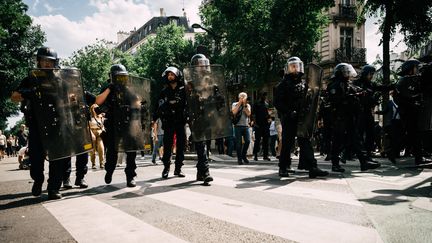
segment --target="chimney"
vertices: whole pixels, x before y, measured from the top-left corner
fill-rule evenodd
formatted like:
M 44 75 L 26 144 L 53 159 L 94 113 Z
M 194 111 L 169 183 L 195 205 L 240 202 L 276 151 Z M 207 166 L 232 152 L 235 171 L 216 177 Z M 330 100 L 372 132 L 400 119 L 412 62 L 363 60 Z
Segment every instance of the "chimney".
M 129 33 L 122 31 L 118 31 L 117 34 L 117 43 L 119 43 L 119 44 L 124 41 L 128 36 L 129 38 Z
M 160 16 L 163 17 L 164 15 L 164 8 L 160 8 Z

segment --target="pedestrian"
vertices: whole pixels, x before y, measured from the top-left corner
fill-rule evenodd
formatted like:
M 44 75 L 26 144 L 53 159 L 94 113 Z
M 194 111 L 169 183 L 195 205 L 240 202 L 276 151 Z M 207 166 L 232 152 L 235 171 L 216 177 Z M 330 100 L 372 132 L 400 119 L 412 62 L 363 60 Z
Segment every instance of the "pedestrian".
M 253 149 L 254 161 L 258 161 L 258 155 L 262 144 L 263 156 L 263 160 L 271 161 L 268 155 L 268 150 L 269 146 L 268 143 L 270 135 L 270 129 L 269 131 L 270 124 L 269 120 L 270 116 L 268 110 L 269 104 L 268 106 L 267 93 L 263 92 L 260 96 L 259 100 L 252 106 L 252 110 L 251 112 L 252 116 L 252 120 L 254 121 L 255 140 Z
M 2 133 L 2 130 L 0 130 L 0 160 L 2 160 L 4 158 L 7 146 L 7 140 L 6 136 Z
M 247 101 L 247 95 L 244 91 L 238 94 L 238 101 L 232 104 L 231 112 L 235 118 L 234 125 L 235 137 L 236 141 L 237 159 L 239 165 L 243 165 L 243 162 L 247 164 L 250 163 L 246 156 L 249 147 L 250 141 L 249 122 L 249 118 L 251 114 L 251 107 Z
M 90 108 L 91 117 L 89 123 L 90 130 L 92 135 L 93 147 L 93 148 L 90 152 L 90 158 L 92 165 L 92 169 L 96 169 L 96 152 L 97 152 L 99 160 L 99 165 L 101 170 L 105 168 L 105 149 L 102 138 L 102 133 L 106 132 L 105 131 L 103 115 L 103 113 L 99 114 L 96 113 L 95 109 L 98 105 L 92 105 Z
M 153 140 L 154 146 L 152 156 L 152 162 L 155 166 L 157 164 L 156 160 L 156 156 L 158 156 L 161 161 L 163 154 L 163 147 L 164 131 L 162 128 L 162 122 L 160 118 L 159 118 L 154 122 L 153 123 L 153 128 L 152 126 L 153 132 L 152 137 L 153 135 Z
M 270 151 L 273 157 L 276 157 L 276 145 L 278 141 L 278 134 L 276 126 L 275 117 L 271 115 L 270 120 L 269 132 L 270 138 Z

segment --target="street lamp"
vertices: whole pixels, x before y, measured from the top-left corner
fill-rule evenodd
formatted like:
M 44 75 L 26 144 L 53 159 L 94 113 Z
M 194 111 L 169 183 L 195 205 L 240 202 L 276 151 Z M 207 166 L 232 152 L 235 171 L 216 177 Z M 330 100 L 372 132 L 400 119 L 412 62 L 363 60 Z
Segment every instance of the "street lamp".
M 195 29 L 201 29 L 208 33 L 211 37 L 212 36 L 215 42 L 215 45 L 214 50 L 216 55 L 220 54 L 221 46 L 220 48 L 220 43 L 222 39 L 222 36 L 218 35 L 214 32 L 213 31 L 206 28 L 200 25 L 201 24 L 194 23 L 191 27 Z

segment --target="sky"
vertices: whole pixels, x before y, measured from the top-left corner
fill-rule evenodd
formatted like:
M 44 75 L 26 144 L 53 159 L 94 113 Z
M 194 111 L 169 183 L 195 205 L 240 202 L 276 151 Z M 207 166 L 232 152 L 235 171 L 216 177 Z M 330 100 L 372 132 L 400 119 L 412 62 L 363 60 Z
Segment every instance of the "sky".
M 117 31 L 129 31 L 140 27 L 153 17 L 160 16 L 160 8 L 163 8 L 167 16 L 179 16 L 183 15 L 183 8 L 187 15 L 190 25 L 194 23 L 201 23 L 198 13 L 201 0 L 24 0 L 22 1 L 29 6 L 27 14 L 31 16 L 34 24 L 38 24 L 46 34 L 47 40 L 45 45 L 53 48 L 57 51 L 60 58 L 65 58 L 70 57 L 73 52 L 100 39 L 117 42 Z M 372 63 L 378 55 L 382 56 L 382 46 L 378 45 L 381 37 L 374 19 L 367 19 L 366 24 L 365 46 L 367 49 L 367 62 Z M 403 52 L 407 47 L 402 43 L 398 43 L 402 38 L 399 33 L 395 38 L 395 42 L 391 44 L 391 49 L 395 52 Z M 19 118 L 13 116 L 9 123 L 12 127 Z

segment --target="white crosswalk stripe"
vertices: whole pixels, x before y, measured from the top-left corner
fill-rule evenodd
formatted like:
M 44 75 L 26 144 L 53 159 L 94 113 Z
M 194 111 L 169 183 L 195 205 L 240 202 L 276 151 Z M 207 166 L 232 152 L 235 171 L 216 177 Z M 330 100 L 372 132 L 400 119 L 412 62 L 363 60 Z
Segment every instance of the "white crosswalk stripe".
M 106 243 L 115 242 L 183 242 L 182 240 L 150 225 L 143 222 L 128 214 L 97 200 L 87 196 L 80 197 L 43 204 L 71 234 L 78 242 L 102 242 Z
M 182 218 L 165 216 L 170 210 L 185 211 L 184 215 L 196 214 L 215 221 L 214 224 L 227 224 L 232 226 L 227 228 L 241 227 L 259 234 L 274 236 L 283 241 L 310 242 L 382 242 L 381 238 L 371 222 L 357 222 L 339 219 L 344 217 L 331 216 L 339 212 L 324 212 L 320 214 L 305 212 L 295 208 L 303 206 L 293 202 L 293 206 L 275 207 L 271 200 L 266 205 L 242 198 L 243 193 L 252 193 L 257 198 L 280 198 L 288 202 L 294 198 L 296 202 L 304 200 L 317 207 L 324 205 L 333 205 L 334 210 L 342 206 L 362 215 L 367 219 L 361 203 L 355 197 L 344 178 L 331 178 L 316 180 L 290 178 L 289 184 L 280 179 L 270 167 L 261 168 L 259 164 L 242 167 L 214 166 L 211 170 L 215 180 L 210 187 L 196 186 L 200 183 L 194 181 L 196 170 L 192 165 L 185 165 L 186 178 L 172 178 L 161 181 L 159 169 L 146 174 L 146 178 L 139 181 L 137 188 L 124 188 L 124 182 L 107 187 L 101 186 L 97 188 L 98 192 L 103 190 L 103 195 L 81 196 L 45 203 L 44 206 L 78 242 L 179 242 L 183 241 L 202 242 L 215 242 L 211 239 L 201 238 L 197 240 L 164 228 L 160 222 L 168 223 L 173 225 L 182 224 Z M 149 203 L 151 199 L 158 206 L 145 208 L 145 213 L 154 216 L 154 220 L 139 216 L 140 210 L 133 208 L 142 203 Z M 239 232 L 237 242 L 258 242 L 253 239 L 239 239 L 243 236 Z M 114 198 L 119 200 L 120 206 L 111 202 Z M 125 210 L 126 205 L 135 205 L 132 209 Z M 307 177 L 307 173 L 298 177 Z M 195 229 L 186 229 L 192 232 Z

